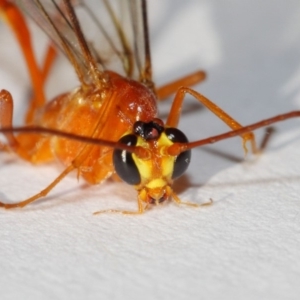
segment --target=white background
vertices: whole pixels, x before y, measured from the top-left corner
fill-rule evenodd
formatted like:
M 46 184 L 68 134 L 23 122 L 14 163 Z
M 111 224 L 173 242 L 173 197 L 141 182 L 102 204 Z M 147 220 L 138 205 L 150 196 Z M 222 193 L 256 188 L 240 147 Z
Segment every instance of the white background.
M 67 178 L 45 199 L 25 208 L 12 211 L 0 210 L 0 299 L 265 299 L 299 299 L 300 289 L 300 135 L 299 120 L 290 120 L 276 125 L 276 132 L 264 154 L 257 159 L 250 155 L 245 161 L 239 137 L 193 151 L 192 163 L 187 175 L 177 181 L 174 188 L 182 199 L 202 203 L 212 198 L 215 202 L 213 206 L 196 209 L 177 206 L 173 203 L 154 208 L 140 216 L 102 215 L 93 217 L 92 212 L 107 208 L 136 209 L 136 191 L 122 183 L 107 182 L 99 186 L 87 186 L 81 179 L 78 184 L 74 174 Z M 235 0 L 229 1 L 205 0 L 197 1 L 151 0 L 149 6 L 153 61 L 156 81 L 159 85 L 200 68 L 208 71 L 208 80 L 195 88 L 207 96 L 243 124 L 249 124 L 268 117 L 300 108 L 300 5 L 298 0 Z M 11 155 L 0 153 L 0 199 L 7 202 L 21 200 L 41 190 L 59 174 L 61 167 L 56 165 L 35 167 Z M 29 82 L 25 67 L 15 42 L 4 25 L 0 23 L 0 87 L 10 90 L 15 98 L 16 108 L 15 124 L 22 125 L 22 101 L 28 98 Z M 196 104 L 196 100 L 188 99 L 180 126 L 192 141 L 227 131 L 227 127 L 212 114 Z M 73 73 L 62 58 L 56 65 L 47 89 L 48 97 L 74 86 Z M 162 115 L 166 116 L 171 102 L 165 102 L 161 108 Z M 263 130 L 258 132 L 258 141 L 263 134 Z

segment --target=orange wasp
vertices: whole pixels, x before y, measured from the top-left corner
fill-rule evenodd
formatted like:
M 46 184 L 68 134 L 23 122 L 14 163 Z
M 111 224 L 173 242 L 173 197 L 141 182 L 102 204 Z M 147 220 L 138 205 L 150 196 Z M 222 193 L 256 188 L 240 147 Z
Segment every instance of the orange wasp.
M 65 170 L 42 191 L 23 201 L 16 203 L 6 203 L 0 202 L 0 206 L 7 208 L 23 207 L 45 196 L 69 173 L 74 170 L 90 184 L 98 184 L 110 177 L 119 178 L 131 185 L 137 190 L 138 210 L 131 211 L 108 210 L 108 212 L 118 212 L 126 214 L 141 214 L 151 205 L 157 205 L 171 198 L 177 203 L 197 206 L 197 204 L 181 201 L 172 188 L 173 181 L 185 172 L 191 160 L 191 149 L 239 135 L 243 140 L 243 147 L 246 152 L 246 142 L 250 142 L 252 153 L 258 152 L 253 131 L 258 128 L 287 119 L 300 116 L 300 111 L 295 111 L 275 117 L 244 127 L 204 96 L 188 87 L 205 79 L 205 72 L 199 71 L 157 89 L 153 83 L 147 21 L 146 0 L 119 1 L 122 6 L 122 18 L 130 25 L 126 28 L 117 16 L 117 1 L 102 0 L 97 1 L 47 0 L 18 1 L 0 0 L 0 12 L 15 34 L 23 51 L 32 82 L 34 93 L 26 115 L 26 127 L 12 127 L 13 100 L 9 92 L 5 90 L 0 91 L 0 131 L 6 136 L 7 144 L 1 146 L 6 150 L 11 150 L 24 159 L 35 164 L 48 162 L 57 159 L 66 166 Z M 79 87 L 70 92 L 58 96 L 46 104 L 43 87 L 56 53 L 54 48 L 50 45 L 42 68 L 38 66 L 34 57 L 26 22 L 21 10 L 27 14 L 50 36 L 53 43 L 63 51 L 73 66 L 80 83 Z M 190 94 L 229 126 L 232 130 L 223 134 L 192 142 L 177 128 L 185 94 Z M 157 101 L 165 98 L 175 92 L 175 96 L 165 125 L 157 116 Z M 97 40 L 88 37 L 89 32 L 84 32 L 80 22 L 82 14 L 86 15 L 86 20 L 97 27 L 101 36 L 101 53 L 98 49 Z M 101 19 L 95 11 L 106 11 L 106 16 Z M 120 73 L 112 71 L 118 69 Z

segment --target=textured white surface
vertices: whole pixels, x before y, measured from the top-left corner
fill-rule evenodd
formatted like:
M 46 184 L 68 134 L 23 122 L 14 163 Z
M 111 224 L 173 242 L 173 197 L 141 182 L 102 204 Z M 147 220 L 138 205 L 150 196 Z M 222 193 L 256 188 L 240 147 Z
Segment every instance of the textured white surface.
M 78 184 L 74 176 L 67 177 L 45 200 L 22 210 L 0 211 L 0 299 L 227 299 L 299 299 L 300 265 L 300 137 L 299 120 L 291 120 L 276 126 L 277 131 L 266 152 L 256 160 L 250 157 L 246 162 L 229 161 L 214 152 L 219 151 L 230 154 L 240 160 L 244 157 L 239 139 L 229 140 L 206 148 L 194 150 L 192 164 L 187 175 L 176 183 L 176 189 L 183 200 L 206 202 L 211 197 L 215 202 L 214 206 L 198 209 L 178 207 L 172 203 L 153 209 L 138 217 L 111 215 L 92 216 L 92 211 L 108 208 L 135 209 L 135 192 L 125 184 L 108 182 L 100 186 L 87 187 L 81 180 Z M 300 108 L 300 6 L 298 0 L 190 1 L 157 1 L 150 2 L 150 23 L 155 73 L 158 84 L 163 83 L 199 68 L 208 70 L 208 81 L 197 88 L 245 125 L 268 117 Z M 20 200 L 40 190 L 58 174 L 60 168 L 55 166 L 34 167 L 11 156 L 0 154 L 0 198 L 7 201 Z M 0 23 L 0 88 L 10 89 L 17 104 L 26 97 L 29 84 L 22 60 L 7 30 Z M 180 126 L 192 140 L 223 132 L 228 129 L 206 110 L 200 109 L 194 112 L 185 112 Z M 68 68 L 61 62 L 56 69 L 47 89 L 51 97 L 67 87 L 61 85 Z M 160 111 L 165 115 L 171 103 L 164 103 Z M 186 107 L 194 109 L 195 100 L 187 101 Z M 14 123 L 22 124 L 18 117 Z M 263 134 L 259 130 L 258 139 Z

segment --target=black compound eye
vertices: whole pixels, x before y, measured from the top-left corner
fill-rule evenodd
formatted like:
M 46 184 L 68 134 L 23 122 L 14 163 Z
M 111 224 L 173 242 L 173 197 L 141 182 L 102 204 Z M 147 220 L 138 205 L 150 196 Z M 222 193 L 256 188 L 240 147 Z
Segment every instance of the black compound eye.
M 132 153 L 128 152 L 124 150 L 115 149 L 113 153 L 113 162 L 115 170 L 118 175 L 122 180 L 131 185 L 136 185 L 140 183 L 141 179 L 138 169 L 132 157 Z M 135 146 L 137 142 L 137 138 L 135 135 L 129 134 L 130 135 L 123 136 L 118 142 L 129 146 Z
M 181 153 L 177 156 L 175 161 L 174 168 L 172 176 L 172 179 L 175 179 L 181 176 L 187 169 L 189 165 L 191 158 L 191 150 L 187 150 L 187 151 Z M 187 138 L 183 132 L 176 128 L 169 128 L 165 129 L 165 131 L 166 136 L 167 135 L 168 139 L 175 143 L 177 142 L 180 143 L 187 143 L 188 139 Z

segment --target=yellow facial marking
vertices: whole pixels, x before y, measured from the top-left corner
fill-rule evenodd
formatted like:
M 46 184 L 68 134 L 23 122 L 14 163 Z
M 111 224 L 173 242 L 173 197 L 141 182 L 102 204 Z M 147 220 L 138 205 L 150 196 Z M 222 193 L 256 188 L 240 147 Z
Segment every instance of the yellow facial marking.
M 174 143 L 168 139 L 165 133 L 162 133 L 159 139 L 155 141 L 146 141 L 139 137 L 138 138 L 137 146 L 140 146 L 150 150 L 151 151 L 151 155 L 150 159 L 146 160 L 139 159 L 134 153 L 132 156 L 141 176 L 141 186 L 146 186 L 149 188 L 165 187 L 171 180 L 174 166 L 175 157 L 168 155 L 165 149 L 172 145 Z

